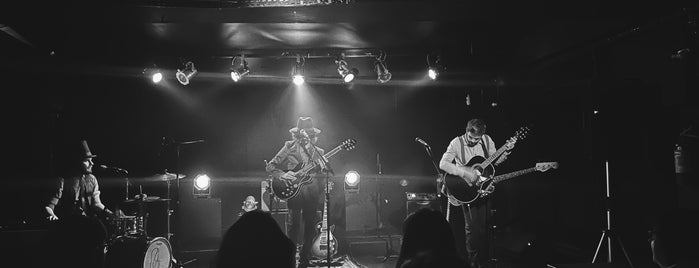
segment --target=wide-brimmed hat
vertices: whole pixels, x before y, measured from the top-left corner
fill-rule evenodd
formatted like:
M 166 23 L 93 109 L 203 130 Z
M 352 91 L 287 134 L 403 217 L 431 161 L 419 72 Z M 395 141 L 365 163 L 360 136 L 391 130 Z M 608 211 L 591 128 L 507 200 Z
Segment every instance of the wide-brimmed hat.
M 312 118 L 310 117 L 300 117 L 298 118 L 296 127 L 289 129 L 289 132 L 294 133 L 298 132 L 299 130 L 303 129 L 307 132 L 313 132 L 311 133 L 317 134 L 322 133 L 320 129 L 314 127 Z
M 97 155 L 93 155 L 91 152 L 86 140 L 81 140 L 81 143 L 82 149 L 80 152 L 80 157 L 83 158 L 92 158 L 97 157 Z

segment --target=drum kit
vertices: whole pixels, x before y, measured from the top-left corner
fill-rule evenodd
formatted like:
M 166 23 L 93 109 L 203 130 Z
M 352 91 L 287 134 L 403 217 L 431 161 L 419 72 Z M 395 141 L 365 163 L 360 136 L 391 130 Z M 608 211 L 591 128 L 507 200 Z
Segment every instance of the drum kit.
M 142 188 L 139 187 L 140 193 L 133 198 L 124 200 L 120 205 L 116 217 L 109 220 L 108 228 L 109 236 L 107 240 L 105 260 L 106 267 L 114 267 L 127 268 L 131 267 L 166 268 L 172 267 L 174 261 L 172 248 L 169 240 L 170 236 L 170 198 L 161 198 L 156 196 L 148 196 L 142 193 Z M 166 173 L 138 179 L 147 182 L 168 182 L 168 196 L 169 197 L 169 185 L 171 181 L 184 178 L 183 174 Z M 129 183 L 127 178 L 126 187 L 126 197 L 128 197 L 128 187 Z

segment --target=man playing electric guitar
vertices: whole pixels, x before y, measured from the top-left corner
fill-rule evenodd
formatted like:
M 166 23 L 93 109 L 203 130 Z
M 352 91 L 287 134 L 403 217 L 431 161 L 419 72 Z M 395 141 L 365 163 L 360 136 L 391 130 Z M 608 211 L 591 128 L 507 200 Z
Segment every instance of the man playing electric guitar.
M 324 150 L 315 146 L 317 139 L 317 135 L 322 131 L 313 126 L 313 121 L 311 117 L 300 117 L 297 122 L 297 126 L 289 130 L 294 140 L 286 141 L 284 145 L 271 161 L 266 164 L 266 171 L 277 178 L 295 180 L 295 172 L 291 170 L 296 170 L 302 166 L 308 165 L 313 162 L 318 163 L 318 166 L 310 171 L 309 174 L 319 174 L 325 167 L 324 162 L 320 158 L 324 155 Z M 304 223 L 303 238 L 303 246 L 299 253 L 300 259 L 299 267 L 304 267 L 308 265 L 309 254 L 315 233 L 316 212 L 320 203 L 324 186 L 323 180 L 313 179 L 314 180 L 300 188 L 298 194 L 288 199 L 287 204 L 289 208 L 290 224 L 289 238 L 297 244 L 299 244 L 297 240 L 302 218 Z
M 449 174 L 461 177 L 470 185 L 475 185 L 479 183 L 480 176 L 483 171 L 466 165 L 476 155 L 486 158 L 496 153 L 497 149 L 494 142 L 490 136 L 486 134 L 486 123 L 480 119 L 473 119 L 467 122 L 465 134 L 454 138 L 448 146 L 439 163 L 439 168 Z M 463 255 L 464 247 L 472 268 L 487 268 L 489 245 L 487 235 L 486 214 L 488 210 L 486 202 L 475 202 L 464 205 L 447 192 L 449 200 L 449 206 L 461 206 L 461 210 L 453 210 L 450 214 L 458 215 L 460 211 L 464 218 L 464 228 L 460 228 L 460 222 L 450 215 L 447 216 L 457 239 L 457 248 Z M 505 144 L 507 150 L 495 161 L 495 165 L 499 165 L 506 159 L 516 140 L 513 138 Z M 491 192 L 495 189 L 491 187 L 485 190 Z M 464 234 L 462 241 L 460 234 Z

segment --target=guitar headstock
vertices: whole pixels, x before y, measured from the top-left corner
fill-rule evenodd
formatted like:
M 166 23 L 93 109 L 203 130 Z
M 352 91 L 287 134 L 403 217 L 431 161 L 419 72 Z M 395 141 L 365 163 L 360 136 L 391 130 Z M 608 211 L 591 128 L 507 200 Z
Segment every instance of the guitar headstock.
M 514 144 L 516 141 L 525 139 L 527 135 L 530 130 L 528 126 L 522 126 L 524 127 L 520 127 L 515 133 L 515 135 L 510 138 L 507 142 L 508 143 Z
M 347 150 L 349 150 L 348 151 L 353 149 L 356 147 L 357 141 L 354 139 L 351 138 L 346 140 L 340 145 L 342 149 Z
M 544 162 L 540 163 L 537 163 L 536 166 L 536 170 L 542 172 L 544 172 L 552 168 L 555 169 L 559 168 L 558 167 L 558 163 L 556 162 Z

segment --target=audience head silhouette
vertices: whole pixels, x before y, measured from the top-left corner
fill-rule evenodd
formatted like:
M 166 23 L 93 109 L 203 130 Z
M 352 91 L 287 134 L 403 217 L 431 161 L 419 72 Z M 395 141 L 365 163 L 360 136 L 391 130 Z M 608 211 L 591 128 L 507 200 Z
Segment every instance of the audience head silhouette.
M 689 246 L 695 244 L 699 239 L 699 232 L 696 227 L 699 226 L 699 211 L 686 209 L 674 209 L 674 210 L 664 213 L 658 220 L 652 232 L 650 239 L 653 260 L 658 266 L 663 268 L 670 267 L 682 268 L 687 267 L 699 267 L 699 256 L 695 247 Z
M 295 247 L 293 243 L 282 231 L 277 223 L 269 213 L 257 210 L 253 210 L 242 215 L 237 222 L 232 225 L 225 234 L 218 252 L 216 263 L 216 267 L 220 268 L 241 267 L 295 267 Z
M 414 264 L 432 261 L 435 254 L 442 256 L 456 257 L 457 256 L 453 234 L 447 221 L 441 212 L 426 208 L 422 208 L 411 214 L 407 217 L 403 223 L 403 240 L 399 257 L 397 262 L 396 267 L 400 267 L 408 260 L 417 257 L 420 253 L 424 252 L 420 260 L 413 263 Z M 465 263 L 461 262 L 463 265 L 458 267 L 465 267 Z M 411 267 L 423 267 L 421 266 L 408 266 Z

